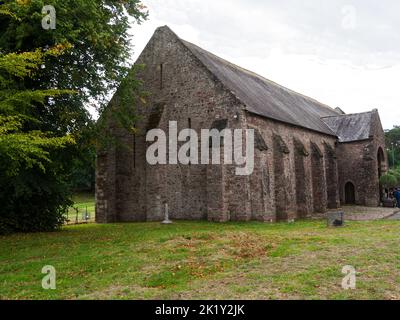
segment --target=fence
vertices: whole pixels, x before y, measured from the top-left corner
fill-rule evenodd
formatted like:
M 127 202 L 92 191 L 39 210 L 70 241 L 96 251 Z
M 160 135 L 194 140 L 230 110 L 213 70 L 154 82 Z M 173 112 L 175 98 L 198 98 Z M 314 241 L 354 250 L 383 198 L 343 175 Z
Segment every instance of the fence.
M 94 207 L 90 206 L 91 207 L 85 206 L 87 207 L 72 207 L 68 210 L 66 218 L 66 225 L 74 225 L 79 224 L 94 223 L 95 221 L 95 212 Z

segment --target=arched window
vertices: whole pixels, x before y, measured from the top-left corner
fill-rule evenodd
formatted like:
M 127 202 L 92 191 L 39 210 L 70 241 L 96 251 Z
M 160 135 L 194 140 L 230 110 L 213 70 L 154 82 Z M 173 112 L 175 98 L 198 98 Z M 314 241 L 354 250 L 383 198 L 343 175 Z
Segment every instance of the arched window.
M 355 204 L 355 187 L 353 183 L 351 182 L 347 182 L 345 186 L 345 204 Z

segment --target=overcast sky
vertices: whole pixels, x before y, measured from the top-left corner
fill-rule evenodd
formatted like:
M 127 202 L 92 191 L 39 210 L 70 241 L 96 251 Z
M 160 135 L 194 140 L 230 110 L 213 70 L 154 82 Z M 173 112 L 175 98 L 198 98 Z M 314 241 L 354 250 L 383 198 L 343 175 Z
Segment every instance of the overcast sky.
M 389 129 L 400 122 L 400 1 L 396 0 L 331 0 L 155 0 L 143 0 L 150 13 L 149 21 L 133 27 L 134 60 L 139 55 L 157 27 L 167 25 L 182 38 L 194 43 L 215 54 L 289 88 L 314 98 L 333 107 L 341 107 L 347 114 L 378 109 L 385 129 Z

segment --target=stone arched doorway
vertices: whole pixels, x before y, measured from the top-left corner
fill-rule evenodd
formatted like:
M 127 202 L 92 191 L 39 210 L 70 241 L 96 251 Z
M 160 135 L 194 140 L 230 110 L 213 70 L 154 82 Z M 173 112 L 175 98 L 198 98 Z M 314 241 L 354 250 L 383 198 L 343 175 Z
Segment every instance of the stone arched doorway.
M 355 187 L 353 183 L 351 182 L 347 182 L 345 186 L 345 204 L 352 205 L 354 205 L 356 201 L 355 196 Z
M 383 149 L 380 147 L 379 147 L 377 156 L 378 166 L 378 178 L 380 178 L 384 173 L 384 169 L 385 157 Z

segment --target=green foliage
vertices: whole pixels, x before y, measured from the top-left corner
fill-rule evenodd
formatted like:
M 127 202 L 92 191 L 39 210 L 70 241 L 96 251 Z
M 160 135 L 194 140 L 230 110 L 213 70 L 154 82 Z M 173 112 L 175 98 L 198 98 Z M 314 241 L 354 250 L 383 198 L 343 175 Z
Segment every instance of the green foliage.
M 382 176 L 381 175 L 380 181 L 381 185 L 385 188 L 393 188 L 398 186 L 399 182 L 398 177 L 395 175 L 389 173 Z
M 81 130 L 79 136 L 76 137 L 77 141 L 75 146 L 71 146 L 71 150 L 72 154 L 68 157 L 71 164 L 71 170 L 69 170 L 68 180 L 69 182 L 70 188 L 73 192 L 82 191 L 94 191 L 95 173 L 95 167 L 96 151 L 94 146 L 90 141 L 93 134 L 93 129 L 89 128 L 86 130 Z M 74 155 L 77 151 L 78 155 Z
M 397 179 L 397 183 L 399 187 L 400 185 L 400 167 L 398 167 L 394 169 L 390 169 L 388 172 L 388 174 L 393 176 Z
M 1 206 L 0 213 L 0 233 L 5 233 L 19 231 L 46 231 L 53 230 L 63 224 L 63 215 L 70 201 L 65 198 L 66 188 L 57 165 L 52 162 L 51 153 L 74 143 L 74 138 L 70 135 L 58 137 L 50 132 L 29 129 L 29 124 L 39 124 L 40 120 L 33 117 L 32 111 L 39 104 L 44 104 L 47 98 L 52 96 L 70 94 L 71 91 L 63 90 L 30 90 L 22 89 L 21 81 L 33 75 L 42 61 L 45 54 L 38 50 L 37 51 L 17 54 L 8 54 L 0 57 L 0 200 Z
M 146 8 L 137 0 L 8 0 L 0 2 L 0 198 L 2 203 L 0 214 L 0 232 L 51 230 L 61 225 L 63 213 L 71 203 L 70 196 L 72 190 L 93 188 L 95 151 L 96 143 L 103 134 L 87 110 L 89 104 L 94 105 L 101 114 L 105 108 L 111 92 L 116 89 L 125 77 L 121 90 L 126 96 L 121 97 L 126 103 L 121 112 L 110 113 L 124 126 L 134 129 L 135 116 L 134 99 L 140 99 L 140 83 L 128 74 L 131 48 L 129 31 L 130 23 L 139 23 L 147 18 Z M 57 15 L 56 30 L 43 30 L 41 21 L 44 16 L 41 12 L 44 5 L 54 5 Z
M 44 66 L 37 78 L 33 80 L 32 86 L 43 85 L 49 88 L 53 86 L 78 90 L 80 105 L 96 99 L 100 109 L 106 105 L 109 98 L 110 91 L 115 90 L 128 73 L 129 67 L 128 62 L 132 49 L 130 41 L 129 26 L 135 22 L 140 23 L 147 18 L 147 10 L 139 0 L 34 0 L 16 1 L 5 1 L 5 4 L 1 6 L 18 16 L 18 20 L 14 19 L 9 16 L 0 16 L 0 47 L 3 52 L 8 53 L 19 51 L 32 51 L 37 48 L 47 48 L 66 43 L 71 44 L 71 50 L 62 56 L 52 57 L 47 57 Z M 44 5 L 52 5 L 56 10 L 56 29 L 47 31 L 42 29 L 41 21 L 43 17 L 41 10 Z
M 48 163 L 45 167 L 45 172 L 35 167 L 21 169 L 18 174 L 12 178 L 2 173 L 0 176 L 0 199 L 1 203 L 0 216 L 0 234 L 16 232 L 22 232 L 53 231 L 61 227 L 65 220 L 65 212 L 72 203 L 69 199 L 68 186 L 65 182 L 65 177 L 60 174 L 60 168 L 54 163 Z
M 399 126 L 395 126 L 394 128 L 385 132 L 386 145 L 388 149 L 389 163 L 390 167 L 396 167 L 400 166 L 400 128 Z

